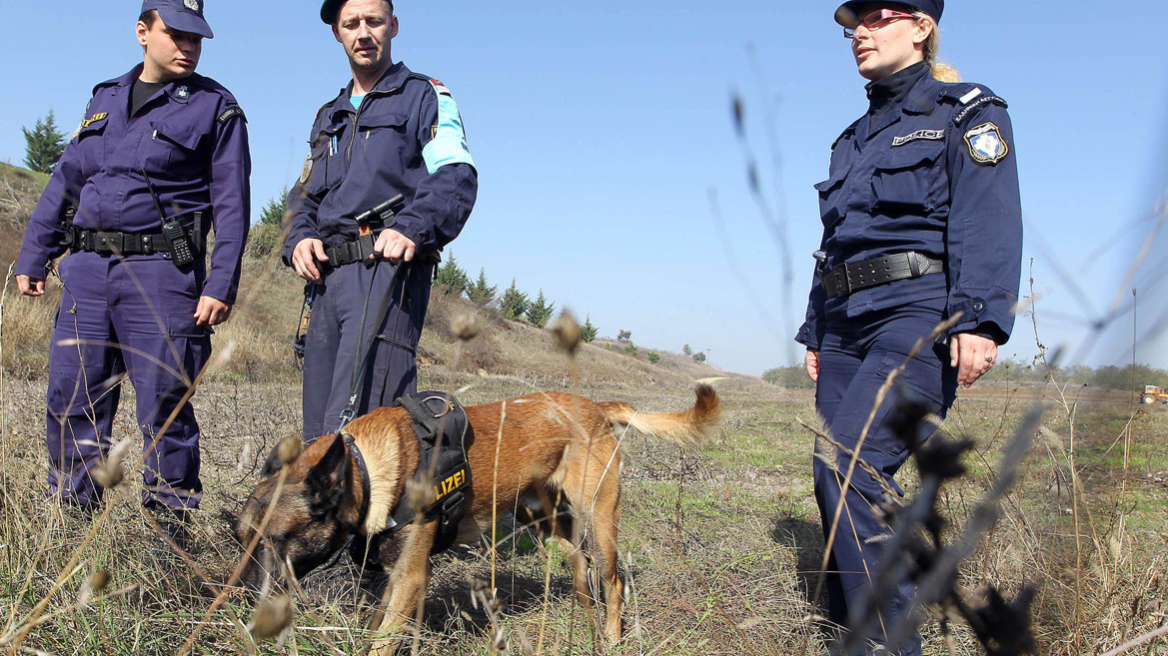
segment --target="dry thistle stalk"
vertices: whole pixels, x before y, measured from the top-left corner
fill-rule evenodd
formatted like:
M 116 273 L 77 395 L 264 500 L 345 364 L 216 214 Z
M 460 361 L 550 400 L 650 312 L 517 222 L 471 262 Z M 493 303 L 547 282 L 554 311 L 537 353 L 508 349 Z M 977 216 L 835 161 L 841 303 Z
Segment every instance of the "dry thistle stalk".
M 252 636 L 260 640 L 270 639 L 278 637 L 291 625 L 293 617 L 291 596 L 282 594 L 263 599 L 255 609 L 249 630 Z
M 436 498 L 433 479 L 428 476 L 424 477 L 412 478 L 406 483 L 406 500 L 410 507 L 420 514 L 431 506 L 435 502 Z
M 93 472 L 94 479 L 106 489 L 113 489 L 122 483 L 124 479 L 122 464 L 128 452 L 134 441 L 130 439 L 124 439 L 111 449 L 106 457 Z
M 477 316 L 470 313 L 461 313 L 453 318 L 451 325 L 452 332 L 460 341 L 465 342 L 472 340 L 481 332 L 481 325 Z
M 87 606 L 93 598 L 100 594 L 108 585 L 110 578 L 109 573 L 100 568 L 95 570 L 81 590 L 78 596 L 78 604 L 82 606 Z
M 277 452 L 280 460 L 283 466 L 289 466 L 294 463 L 303 450 L 303 442 L 301 438 L 297 436 L 287 436 L 279 443 Z
M 571 355 L 575 354 L 581 342 L 581 332 L 579 324 L 570 312 L 565 311 L 553 324 L 550 329 L 556 338 L 559 348 Z

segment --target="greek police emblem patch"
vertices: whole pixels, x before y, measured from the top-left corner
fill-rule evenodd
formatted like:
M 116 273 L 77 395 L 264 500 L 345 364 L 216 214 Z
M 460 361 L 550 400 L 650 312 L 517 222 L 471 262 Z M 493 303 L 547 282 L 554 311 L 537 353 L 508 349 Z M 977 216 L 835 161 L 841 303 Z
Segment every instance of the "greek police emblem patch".
M 177 98 L 182 99 L 187 99 L 190 94 L 189 89 L 185 86 L 181 86 L 176 89 L 175 94 Z
M 303 185 L 308 182 L 313 166 L 313 162 L 311 153 L 305 157 L 306 159 L 298 182 Z
M 184 0 L 184 6 L 192 11 L 199 12 L 199 4 L 198 0 Z
M 996 164 L 1005 158 L 1009 152 L 1009 148 L 998 126 L 991 122 L 987 122 L 971 129 L 965 135 L 965 140 L 969 148 L 970 153 L 975 162 L 986 164 Z

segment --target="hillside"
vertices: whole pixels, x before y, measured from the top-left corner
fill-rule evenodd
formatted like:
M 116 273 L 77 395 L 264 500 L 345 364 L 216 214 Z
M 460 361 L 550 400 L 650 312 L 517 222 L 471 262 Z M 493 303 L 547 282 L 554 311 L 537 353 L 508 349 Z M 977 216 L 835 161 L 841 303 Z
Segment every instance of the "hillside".
M 568 359 L 556 349 L 548 332 L 525 324 L 504 320 L 496 310 L 479 308 L 467 300 L 434 294 L 418 356 L 423 382 L 453 366 L 457 349 L 449 324 L 457 315 L 476 314 L 483 329 L 462 351 L 458 369 L 461 376 L 510 376 L 534 385 L 559 387 L 568 379 Z M 293 381 L 301 376 L 294 366 L 291 347 L 302 302 L 303 283 L 274 257 L 247 257 L 238 301 L 230 322 L 217 330 L 214 340 L 220 353 L 228 343 L 234 343 L 231 362 L 213 378 L 255 382 L 278 380 Z M 652 385 L 689 385 L 693 380 L 727 375 L 684 356 L 640 346 L 632 354 L 628 344 L 599 339 L 579 350 L 581 384 Z M 5 304 L 3 364 L 10 374 L 32 379 L 45 375 L 47 346 L 60 291 L 51 281 L 48 297 L 35 301 L 18 297 L 12 284 Z M 5 271 L 18 255 L 24 227 L 49 176 L 0 163 L 0 262 Z M 655 364 L 648 362 L 648 352 L 657 352 L 661 359 Z

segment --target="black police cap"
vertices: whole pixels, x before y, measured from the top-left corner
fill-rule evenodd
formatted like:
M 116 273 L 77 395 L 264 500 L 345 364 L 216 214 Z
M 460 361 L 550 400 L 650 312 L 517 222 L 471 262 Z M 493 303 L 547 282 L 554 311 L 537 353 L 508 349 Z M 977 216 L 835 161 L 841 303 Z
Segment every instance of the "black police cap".
M 347 0 L 325 0 L 321 7 L 320 14 L 321 20 L 325 23 L 331 25 L 335 24 L 340 10 Z M 388 0 L 392 11 L 393 7 L 393 1 Z
M 861 7 L 865 5 L 876 4 L 882 4 L 871 0 L 852 0 L 842 4 L 835 12 L 835 20 L 841 25 L 850 29 L 857 25 L 860 17 L 858 14 Z M 903 5 L 917 11 L 923 12 L 939 24 L 944 8 L 945 0 L 893 0 L 887 4 Z

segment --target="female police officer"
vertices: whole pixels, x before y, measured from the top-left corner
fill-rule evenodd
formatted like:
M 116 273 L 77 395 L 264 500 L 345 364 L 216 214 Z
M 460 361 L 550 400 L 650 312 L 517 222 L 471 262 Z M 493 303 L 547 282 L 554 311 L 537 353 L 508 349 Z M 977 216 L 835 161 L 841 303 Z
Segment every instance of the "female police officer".
M 1004 101 L 981 85 L 957 83 L 955 71 L 936 62 L 943 0 L 907 0 L 903 2 L 847 2 L 836 11 L 862 77 L 868 80 L 869 111 L 845 130 L 832 147 L 829 179 L 818 185 L 824 231 L 806 321 L 796 339 L 807 347 L 806 371 L 817 383 L 817 406 L 835 438 L 850 449 L 857 445 L 876 403 L 877 392 L 894 369 L 908 362 L 897 386 L 879 406 L 859 455 L 876 468 L 896 490 L 893 476 L 908 457 L 907 446 L 890 431 L 885 420 L 901 395 L 912 394 L 941 417 L 953 402 L 958 384 L 969 386 L 990 369 L 1012 329 L 1020 275 L 1022 226 L 1017 172 L 1011 126 Z M 881 485 L 864 474 L 855 475 L 845 494 L 842 481 L 851 457 L 840 453 L 834 467 L 817 459 L 814 463 L 815 491 L 826 536 L 839 516 L 828 569 L 827 589 L 831 620 L 842 625 L 867 588 L 881 554 L 879 538 L 887 531 L 872 510 L 882 499 Z M 913 590 L 906 582 L 893 597 L 882 600 L 880 634 L 867 636 L 876 645 L 884 645 L 884 633 L 898 621 Z M 945 335 L 908 361 L 913 345 L 948 318 L 956 321 Z M 908 644 L 883 646 L 884 653 L 921 654 L 918 635 Z

